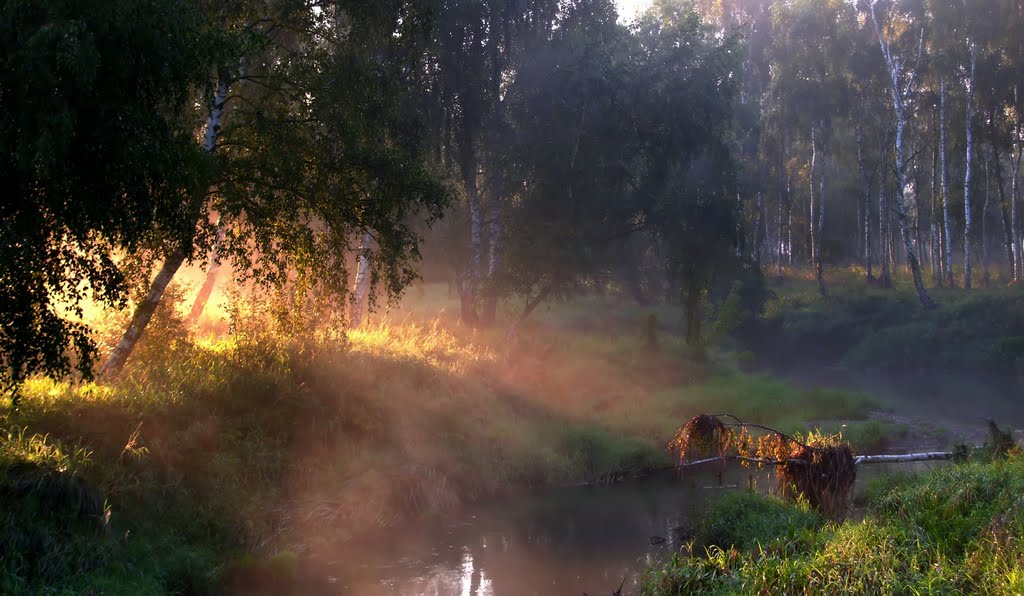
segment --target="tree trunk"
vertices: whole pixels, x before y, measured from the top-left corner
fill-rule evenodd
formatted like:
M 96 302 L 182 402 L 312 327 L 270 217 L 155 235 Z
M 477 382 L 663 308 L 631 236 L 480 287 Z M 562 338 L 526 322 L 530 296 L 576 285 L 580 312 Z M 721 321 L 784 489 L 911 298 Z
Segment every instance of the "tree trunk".
M 511 339 L 516 336 L 520 327 L 532 313 L 550 294 L 556 282 L 556 278 L 554 275 L 551 281 L 540 290 L 537 295 L 528 299 L 523 311 L 510 327 L 506 333 L 506 339 Z
M 999 211 L 1001 226 L 1003 234 L 1003 241 L 1002 245 L 1006 262 L 1012 271 L 1014 264 L 1012 233 L 1010 227 L 1010 220 L 1006 197 L 1002 164 L 1002 159 L 996 139 L 995 114 L 990 112 L 989 116 L 990 142 L 992 153 L 992 163 L 995 176 L 999 200 Z
M 778 214 L 778 259 L 776 264 L 777 270 L 777 278 L 781 281 L 783 278 L 783 264 L 785 256 L 785 237 L 784 233 L 785 219 L 785 204 L 784 189 L 780 189 L 780 196 Z
M 944 281 L 944 271 L 942 253 L 941 222 L 938 217 L 941 212 L 941 193 L 938 174 L 938 147 L 934 146 L 932 152 L 932 171 L 931 184 L 930 219 L 932 254 L 932 271 L 936 288 L 942 288 Z
M 949 210 L 949 175 L 947 159 L 947 132 L 946 109 L 946 90 L 944 77 L 940 81 L 940 154 L 941 172 L 943 229 L 944 243 L 944 277 L 946 285 L 951 288 L 955 287 L 953 280 L 952 249 L 952 241 L 951 224 Z
M 469 205 L 471 250 L 469 267 L 462 285 L 461 300 L 461 312 L 463 322 L 471 326 L 476 326 L 479 321 L 477 311 L 478 289 L 482 257 L 482 235 L 483 219 L 477 183 L 477 172 L 475 156 L 472 149 L 467 151 L 470 155 L 465 158 L 468 162 L 464 166 L 463 176 Z
M 368 304 L 370 282 L 371 281 L 369 251 L 371 247 L 372 239 L 370 232 L 365 232 L 361 238 L 356 274 L 352 294 L 350 300 L 349 327 L 353 329 L 359 328 L 362 324 Z
M 984 162 L 985 168 L 985 189 L 983 207 L 981 218 L 981 224 L 982 228 L 981 237 L 982 262 L 983 270 L 983 278 L 982 282 L 984 287 L 988 287 L 991 281 L 990 274 L 990 258 L 988 238 L 988 216 L 991 191 L 990 166 L 987 160 Z
M 823 273 L 823 249 L 825 200 L 826 177 L 828 161 L 828 149 L 824 139 L 822 141 L 822 162 L 819 182 L 817 231 L 818 245 L 815 263 L 815 269 L 817 282 L 820 295 L 827 300 L 828 294 Z M 823 126 L 822 135 L 825 135 Z
M 864 185 L 863 200 L 860 208 L 863 228 L 863 262 L 866 272 L 866 279 L 869 284 L 873 284 L 875 280 L 872 269 L 871 230 L 871 210 L 870 206 L 871 190 L 871 181 L 868 176 L 863 153 L 863 135 L 862 126 L 858 123 L 856 130 L 856 137 L 858 164 L 858 168 L 862 184 Z
M 878 197 L 879 209 L 879 254 L 881 270 L 879 281 L 879 286 L 883 288 L 890 288 L 892 284 L 890 271 L 891 267 L 891 253 L 889 243 L 890 232 L 888 227 L 889 219 L 889 210 L 886 195 L 886 177 L 884 173 L 885 155 L 883 154 L 880 164 L 879 193 Z
M 176 249 L 166 258 L 159 272 L 153 280 L 146 297 L 138 306 L 128 327 L 106 361 L 101 367 L 99 373 L 99 378 L 108 378 L 120 372 L 123 368 L 152 317 L 167 287 L 184 261 L 191 246 L 184 246 Z M 212 154 L 216 149 L 225 105 L 227 101 L 230 84 L 225 76 L 221 76 L 218 81 L 212 108 L 207 121 L 203 146 L 205 151 Z M 195 221 L 193 228 L 199 223 Z
M 817 222 L 815 204 L 815 185 L 816 181 L 815 177 L 817 156 L 817 147 L 815 130 L 812 125 L 811 132 L 811 141 L 812 153 L 810 161 L 809 182 L 809 216 L 808 223 L 810 243 L 810 266 L 816 267 L 818 251 L 817 242 Z
M 760 271 L 763 255 L 763 246 L 767 230 L 764 205 L 762 192 L 758 191 L 756 204 L 757 214 L 753 242 L 753 258 Z
M 938 306 L 925 290 L 919 263 L 916 256 L 904 202 L 904 191 L 907 163 L 903 141 L 903 137 L 906 124 L 906 115 L 901 109 L 897 116 L 896 150 L 897 156 L 895 210 L 900 229 L 903 237 L 907 261 L 909 265 L 917 293 L 922 306 L 927 309 L 932 309 Z
M 875 14 L 875 4 L 873 1 L 870 5 L 872 19 L 877 37 L 891 77 L 891 87 L 896 123 L 895 131 L 896 167 L 896 177 L 895 210 L 903 237 L 906 254 L 920 302 L 925 309 L 935 308 L 937 305 L 928 294 L 924 286 L 920 268 L 913 246 L 913 240 L 909 228 L 904 200 L 904 187 L 906 180 L 907 159 L 905 154 L 904 137 L 907 121 L 906 96 L 910 93 L 913 81 L 913 72 L 906 86 L 906 91 L 901 90 L 900 71 L 900 64 L 892 58 L 889 48 L 884 39 Z M 919 54 L 923 51 L 924 31 L 922 30 L 919 50 Z
M 1012 242 L 1013 268 L 1013 282 L 1020 281 L 1023 267 L 1021 261 L 1021 243 L 1018 209 L 1020 190 L 1020 171 L 1022 147 L 1020 141 L 1021 123 L 1019 114 L 1014 130 L 1014 151 L 1012 177 L 1012 186 L 1010 209 L 1010 222 Z
M 487 294 L 483 306 L 481 318 L 484 325 L 491 325 L 495 322 L 498 299 L 497 280 L 501 264 L 501 243 L 503 228 L 503 213 L 500 201 L 495 199 L 491 207 L 490 233 Z
M 128 327 L 106 361 L 101 367 L 99 373 L 99 378 L 108 378 L 122 370 L 158 306 L 164 292 L 178 270 L 186 258 L 183 250 L 177 248 L 168 257 L 152 282 L 146 297 L 136 308 L 131 321 Z
M 189 315 L 186 321 L 186 326 L 193 326 L 197 324 L 202 314 L 215 286 L 220 266 L 219 254 L 221 249 L 224 238 L 224 228 L 218 220 L 216 232 L 216 239 L 210 255 L 210 259 L 203 285 L 201 287 L 195 299 Z
M 973 109 L 976 56 L 973 44 L 971 44 L 971 66 L 970 75 L 968 80 L 966 118 L 966 159 L 964 185 L 964 198 L 965 204 L 964 208 L 965 218 L 964 255 L 964 288 L 970 290 L 972 285 L 971 238 L 972 223 L 971 208 L 971 181 L 973 154 Z

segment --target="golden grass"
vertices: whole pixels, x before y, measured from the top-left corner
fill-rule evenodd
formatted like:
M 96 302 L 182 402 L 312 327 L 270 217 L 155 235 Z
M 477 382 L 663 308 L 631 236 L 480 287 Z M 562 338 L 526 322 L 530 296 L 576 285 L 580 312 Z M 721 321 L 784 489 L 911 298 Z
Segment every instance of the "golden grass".
M 25 387 L 21 412 L 9 413 L 3 429 L 21 428 L 45 444 L 67 445 L 91 454 L 90 479 L 100 485 L 112 501 L 115 521 L 126 507 L 138 511 L 175 505 L 212 518 L 246 549 L 264 551 L 285 547 L 301 552 L 374 526 L 395 524 L 409 516 L 444 512 L 509 489 L 574 483 L 618 470 L 669 463 L 664 447 L 680 423 L 713 403 L 741 404 L 765 383 L 733 372 L 710 386 L 704 380 L 719 364 L 694 364 L 678 336 L 664 334 L 658 353 L 645 350 L 642 329 L 648 313 L 623 311 L 619 316 L 636 324 L 592 326 L 590 332 L 566 327 L 561 320 L 586 318 L 604 305 L 560 305 L 554 322 L 543 313 L 510 342 L 502 329 L 473 330 L 459 324 L 442 286 L 430 286 L 347 334 L 313 333 L 299 339 L 281 336 L 251 308 L 234 335 L 186 334 L 180 321 L 185 309 L 173 305 L 162 312 L 124 378 L 113 384 L 73 384 L 37 378 Z M 177 292 L 178 304 L 190 302 L 185 292 Z M 766 391 L 784 392 L 776 383 Z

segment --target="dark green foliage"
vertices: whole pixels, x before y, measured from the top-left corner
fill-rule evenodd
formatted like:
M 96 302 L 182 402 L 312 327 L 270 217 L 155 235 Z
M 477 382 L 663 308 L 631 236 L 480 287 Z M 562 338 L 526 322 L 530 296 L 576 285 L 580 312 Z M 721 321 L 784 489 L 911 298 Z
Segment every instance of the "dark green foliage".
M 193 112 L 194 89 L 203 89 L 215 56 L 209 24 L 198 3 L 187 0 L 159 0 L 144 4 L 130 0 L 107 2 L 7 2 L 0 14 L 0 98 L 4 107 L 0 127 L 0 171 L 6 190 L 0 209 L 0 384 L 6 387 L 36 372 L 67 374 L 73 367 L 88 376 L 95 349 L 84 326 L 67 319 L 56 303 L 61 302 L 74 314 L 81 300 L 89 294 L 108 304 L 121 304 L 125 289 L 122 274 L 111 258 L 111 248 L 134 248 L 156 228 L 179 240 L 193 233 L 183 222 L 193 221 L 191 196 L 203 189 L 209 171 L 193 134 L 198 120 Z
M 825 519 L 804 505 L 797 505 L 749 491 L 735 491 L 713 499 L 697 526 L 695 536 L 695 555 L 700 555 L 703 549 L 715 546 L 725 549 L 736 548 L 746 551 L 755 550 L 759 547 L 767 549 L 772 547 L 775 542 L 788 542 L 798 539 L 805 532 L 818 529 L 824 525 Z
M 632 438 L 617 437 L 609 432 L 599 428 L 587 426 L 580 426 L 567 430 L 561 440 L 560 450 L 569 461 L 573 463 L 573 468 L 582 470 L 588 479 L 611 474 L 619 474 L 638 473 L 668 464 L 668 459 L 664 452 L 647 442 Z
M 936 311 L 920 312 L 911 295 L 903 292 L 890 292 L 833 285 L 833 296 L 827 304 L 804 296 L 784 296 L 770 302 L 765 321 L 744 330 L 740 335 L 767 356 L 803 354 L 811 361 L 822 364 L 842 364 L 857 368 L 873 368 L 900 371 L 931 369 L 992 372 L 1004 375 L 1010 374 L 1021 355 L 1022 344 L 1016 338 L 1024 334 L 1024 301 L 1013 292 L 991 292 L 962 297 L 940 295 L 942 304 Z
M 885 476 L 870 483 L 865 497 L 868 516 L 863 520 L 823 526 L 777 543 L 778 548 L 761 549 L 748 545 L 737 551 L 713 550 L 706 556 L 689 559 L 676 558 L 646 572 L 641 592 L 646 594 L 725 593 L 883 593 L 1012 593 L 1022 589 L 1020 536 L 1024 535 L 1024 515 L 1020 496 L 1024 488 L 1024 463 L 1016 456 L 1007 461 L 979 462 L 946 466 L 928 473 Z M 763 518 L 758 524 L 772 524 Z M 764 511 L 771 517 L 778 512 Z

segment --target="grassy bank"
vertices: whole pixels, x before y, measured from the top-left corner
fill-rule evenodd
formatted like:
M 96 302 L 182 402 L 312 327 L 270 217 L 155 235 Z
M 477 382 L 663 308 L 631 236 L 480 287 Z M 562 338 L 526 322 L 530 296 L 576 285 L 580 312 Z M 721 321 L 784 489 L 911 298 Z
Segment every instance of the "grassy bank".
M 867 490 L 862 518 L 832 525 L 806 508 L 750 493 L 735 493 L 713 504 L 697 533 L 693 558 L 677 556 L 661 566 L 651 567 L 644 576 L 642 594 L 655 595 L 703 593 L 846 593 L 869 594 L 976 593 L 1019 594 L 1024 587 L 1024 459 L 1017 455 L 1007 461 L 979 462 L 948 466 L 917 476 L 889 476 L 873 481 Z
M 37 378 L 23 389 L 17 411 L 4 404 L 0 445 L 0 593 L 200 593 L 222 589 L 225 570 L 247 566 L 228 563 L 249 552 L 263 558 L 287 550 L 302 557 L 327 541 L 394 524 L 411 516 L 442 513 L 516 489 L 574 483 L 612 473 L 666 465 L 665 445 L 680 424 L 698 412 L 723 412 L 788 429 L 828 417 L 864 419 L 871 404 L 865 396 L 833 391 L 803 391 L 766 377 L 741 374 L 722 362 L 695 363 L 675 336 L 664 336 L 659 351 L 647 351 L 639 334 L 567 330 L 538 323 L 523 331 L 514 343 L 506 342 L 501 331 L 478 332 L 460 327 L 435 313 L 410 313 L 340 337 L 324 335 L 293 342 L 266 330 L 264 324 L 235 324 L 235 334 L 198 342 L 183 332 L 175 312 L 164 313 L 124 377 L 110 384 L 68 384 Z M 285 576 L 293 566 L 287 557 L 274 563 Z
M 970 291 L 942 289 L 929 290 L 940 306 L 931 312 L 922 310 L 910 282 L 903 279 L 892 289 L 872 289 L 856 271 L 836 270 L 829 275 L 829 300 L 822 299 L 813 280 L 796 277 L 771 286 L 775 297 L 768 303 L 765 319 L 748 329 L 744 337 L 765 359 L 786 363 L 833 365 L 851 368 L 897 371 L 940 370 L 1024 375 L 1024 293 L 1018 288 L 1003 286 Z

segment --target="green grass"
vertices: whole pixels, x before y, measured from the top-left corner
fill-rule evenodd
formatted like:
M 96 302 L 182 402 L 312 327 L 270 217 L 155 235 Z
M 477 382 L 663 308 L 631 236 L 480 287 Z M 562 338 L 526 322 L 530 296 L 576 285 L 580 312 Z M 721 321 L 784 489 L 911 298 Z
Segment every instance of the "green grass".
M 797 357 L 805 363 L 839 365 L 855 369 L 988 371 L 1009 374 L 1020 373 L 1024 360 L 1024 292 L 1014 287 L 996 287 L 971 291 L 940 289 L 930 291 L 941 306 L 932 311 L 922 310 L 911 285 L 903 281 L 891 290 L 869 288 L 863 280 L 848 271 L 833 271 L 829 277 L 830 299 L 826 301 L 817 294 L 812 281 L 788 278 L 783 284 L 774 286 L 775 297 L 768 304 L 764 322 L 748 332 L 745 339 L 756 344 L 761 353 Z
M 804 504 L 796 505 L 771 497 L 766 497 L 750 491 L 737 491 L 728 493 L 712 502 L 697 525 L 694 536 L 694 551 L 699 554 L 714 547 L 729 549 L 752 550 L 770 546 L 778 542 L 798 540 L 803 533 L 823 527 L 825 519 Z
M 791 431 L 823 418 L 863 419 L 871 404 L 864 395 L 833 391 L 804 391 L 766 377 L 738 373 L 719 355 L 706 362 L 692 361 L 677 335 L 665 334 L 658 352 L 648 352 L 640 332 L 569 330 L 537 321 L 509 343 L 501 330 L 467 330 L 442 315 L 429 320 L 399 311 L 347 336 L 315 334 L 296 342 L 276 333 L 258 317 L 236 320 L 234 336 L 196 341 L 184 332 L 177 312 L 162 310 L 122 379 L 106 384 L 77 384 L 37 379 L 23 387 L 19 409 L 0 412 L 0 514 L 8 522 L 0 526 L 0 593 L 202 593 L 231 582 L 246 586 L 245 573 L 256 573 L 247 554 L 271 567 L 280 553 L 314 551 L 323 544 L 381 526 L 395 526 L 410 517 L 444 513 L 513 488 L 563 485 L 669 465 L 665 447 L 680 426 L 697 413 L 729 413 Z M 67 509 L 73 495 L 85 495 L 101 507 Z
M 750 494 L 713 505 L 709 518 L 722 520 L 721 531 L 707 533 L 711 540 L 721 545 L 693 558 L 677 557 L 648 569 L 643 579 L 641 594 L 740 593 L 851 593 L 862 594 L 975 593 L 1008 594 L 1024 590 L 1024 459 L 1016 455 L 1009 459 L 947 466 L 925 474 L 883 477 L 872 482 L 866 493 L 865 516 L 861 520 L 826 525 L 808 523 L 803 508 Z M 739 519 L 733 528 L 724 521 Z

